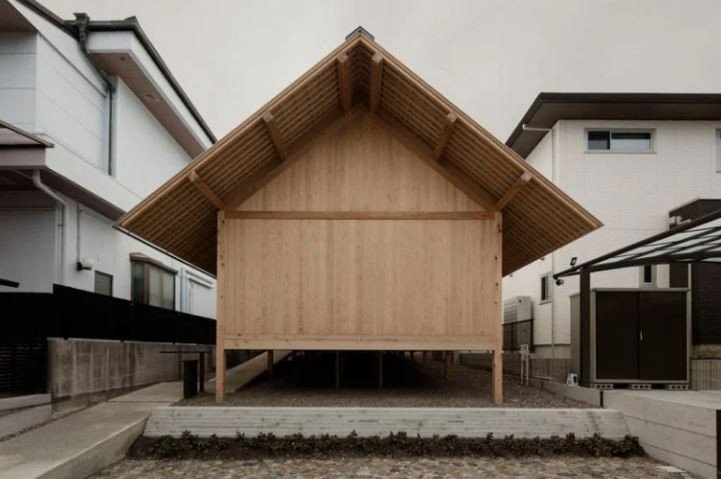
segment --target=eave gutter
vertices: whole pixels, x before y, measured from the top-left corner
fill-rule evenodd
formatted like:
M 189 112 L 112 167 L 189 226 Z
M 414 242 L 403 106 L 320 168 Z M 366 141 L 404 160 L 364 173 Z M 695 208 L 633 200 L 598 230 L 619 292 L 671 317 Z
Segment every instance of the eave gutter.
M 167 79 L 173 89 L 211 142 L 216 143 L 217 139 L 180 85 L 172 74 L 160 55 L 152 44 L 135 17 L 131 17 L 126 19 L 117 21 L 90 21 L 87 25 L 87 31 L 92 32 L 132 32 L 138 39 L 151 57 L 153 61 Z M 67 24 L 74 24 L 74 21 L 68 21 Z
M 217 138 L 202 117 L 175 78 L 139 24 L 135 16 L 122 20 L 98 21 L 90 21 L 85 25 L 86 31 L 130 31 L 136 36 L 168 81 L 185 106 L 211 142 L 216 144 Z M 64 20 L 35 0 L 17 0 L 22 4 L 29 8 L 42 17 L 74 38 L 79 39 L 77 20 Z

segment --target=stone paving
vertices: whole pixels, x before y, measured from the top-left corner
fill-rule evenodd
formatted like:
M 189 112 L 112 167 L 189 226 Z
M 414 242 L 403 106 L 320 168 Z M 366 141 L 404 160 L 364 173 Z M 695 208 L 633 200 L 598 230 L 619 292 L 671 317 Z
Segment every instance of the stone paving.
M 128 479 L 193 478 L 219 479 L 236 478 L 252 479 L 271 478 L 365 478 L 399 479 L 404 478 L 531 478 L 561 478 L 580 477 L 603 478 L 663 478 L 678 479 L 695 477 L 689 474 L 646 458 L 635 458 L 631 459 L 564 457 L 545 458 L 537 457 L 504 459 L 468 458 L 413 458 L 401 459 L 371 458 L 341 458 L 328 460 L 292 459 L 237 461 L 173 461 L 151 460 L 125 460 L 107 468 L 91 477 L 96 478 Z

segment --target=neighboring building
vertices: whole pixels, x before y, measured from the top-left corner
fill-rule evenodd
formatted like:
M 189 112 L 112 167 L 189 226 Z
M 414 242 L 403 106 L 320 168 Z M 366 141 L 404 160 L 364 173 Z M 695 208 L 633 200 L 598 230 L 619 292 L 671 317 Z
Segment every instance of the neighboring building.
M 215 142 L 215 138 L 162 61 L 134 18 L 117 21 L 91 21 L 84 15 L 77 15 L 75 20 L 65 22 L 33 0 L 0 0 L 0 201 L 0 278 L 20 282 L 19 288 L 0 287 L 0 291 L 50 292 L 57 284 L 209 317 L 215 317 L 215 280 L 212 275 L 113 227 L 116 220 Z
M 677 208 L 696 200 L 721 198 L 721 95 L 711 94 L 541 93 L 508 139 L 507 144 L 604 223 L 603 227 L 506 277 L 503 284 L 504 297 L 530 296 L 533 304 L 535 350 L 539 357 L 570 357 L 570 310 L 569 295 L 578 292 L 578 277 L 567 278 L 562 286 L 556 284 L 550 276 L 567 268 L 574 257 L 583 262 L 669 228 L 678 218 Z M 627 269 L 594 273 L 592 287 L 666 287 L 671 285 L 668 266 Z M 701 333 L 718 327 L 699 326 L 694 318 L 694 344 L 720 342 L 714 337 L 698 337 Z M 696 203 L 707 208 L 715 202 L 703 201 Z M 721 316 L 713 321 L 721 326 Z

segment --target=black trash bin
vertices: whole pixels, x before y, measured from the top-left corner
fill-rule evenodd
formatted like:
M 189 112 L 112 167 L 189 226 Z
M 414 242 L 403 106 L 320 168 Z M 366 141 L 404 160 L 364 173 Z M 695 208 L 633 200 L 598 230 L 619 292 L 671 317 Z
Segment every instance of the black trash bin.
M 187 399 L 195 396 L 198 392 L 198 360 L 183 360 L 183 397 Z

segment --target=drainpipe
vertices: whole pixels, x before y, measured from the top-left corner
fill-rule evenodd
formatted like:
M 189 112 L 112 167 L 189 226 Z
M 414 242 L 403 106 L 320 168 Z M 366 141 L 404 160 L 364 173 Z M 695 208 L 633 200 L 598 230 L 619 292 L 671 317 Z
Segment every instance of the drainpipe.
M 61 238 L 60 259 L 60 266 L 61 270 L 60 279 L 61 284 L 65 285 L 66 273 L 66 253 L 65 249 L 67 241 L 66 239 L 67 233 L 67 202 L 41 181 L 40 170 L 35 169 L 32 174 L 32 182 L 35 187 L 43 192 L 53 199 L 60 205 L 61 211 L 61 222 L 59 226 L 62 228 Z
M 541 132 L 550 133 L 552 166 L 551 179 L 554 185 L 558 185 L 558 174 L 557 176 L 558 164 L 556 150 L 556 137 L 554 128 L 529 127 L 527 124 L 522 124 L 522 130 L 524 131 Z M 552 315 L 551 320 L 551 357 L 555 359 L 555 329 L 556 311 L 557 309 L 555 295 L 553 295 L 554 297 L 551 302 Z M 556 267 L 556 255 L 553 253 L 552 268 L 555 273 Z M 549 287 L 554 288 L 554 284 L 549 284 Z
M 85 13 L 75 13 L 76 20 L 75 25 L 77 31 L 77 35 L 81 50 L 106 85 L 108 92 L 108 158 L 107 173 L 112 176 L 113 172 L 114 163 L 113 153 L 113 100 L 116 86 L 108 75 L 89 54 L 87 44 L 88 39 L 87 32 L 87 28 L 91 18 Z

